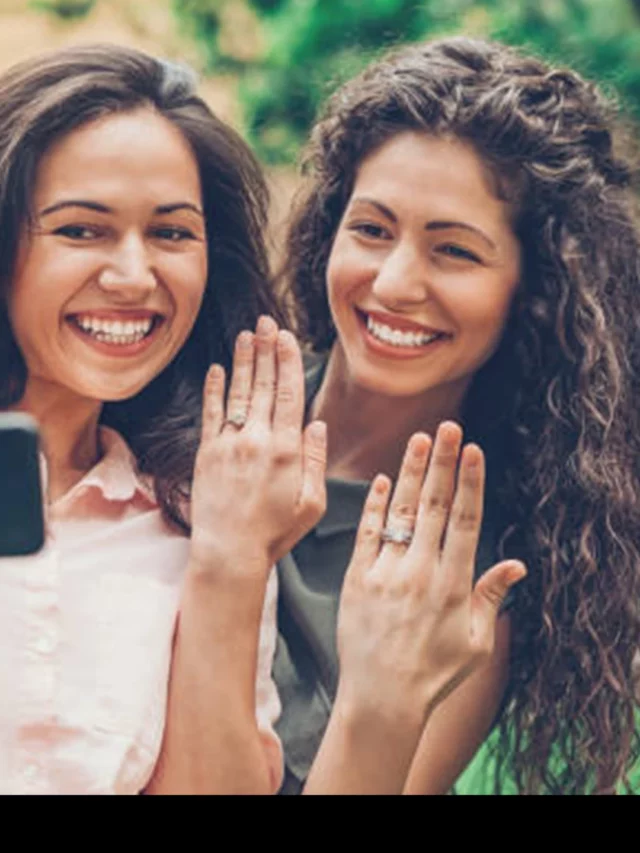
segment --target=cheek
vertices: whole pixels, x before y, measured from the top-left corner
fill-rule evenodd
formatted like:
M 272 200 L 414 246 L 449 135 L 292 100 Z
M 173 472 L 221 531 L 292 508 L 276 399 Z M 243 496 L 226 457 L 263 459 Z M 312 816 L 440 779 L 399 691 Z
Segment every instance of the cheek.
M 208 268 L 207 256 L 194 254 L 193 256 L 183 257 L 176 262 L 171 271 L 172 293 L 177 309 L 185 315 L 188 315 L 199 310 L 207 284 Z
M 441 294 L 442 302 L 449 314 L 455 319 L 460 331 L 465 331 L 484 337 L 499 336 L 508 316 L 517 287 L 517 282 L 514 278 L 506 281 L 484 278 L 468 282 L 470 287 L 452 288 L 447 292 Z
M 361 252 L 353 248 L 348 249 L 342 245 L 341 241 L 337 238 L 328 263 L 326 274 L 329 304 L 333 314 L 343 312 L 375 278 L 376 271 L 370 259 L 363 257 Z

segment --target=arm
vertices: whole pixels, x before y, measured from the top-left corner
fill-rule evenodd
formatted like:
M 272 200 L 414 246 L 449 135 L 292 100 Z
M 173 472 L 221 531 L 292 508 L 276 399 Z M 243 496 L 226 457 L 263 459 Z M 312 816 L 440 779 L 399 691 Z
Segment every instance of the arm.
M 260 627 L 270 567 L 323 513 L 324 483 L 324 429 L 313 423 L 302 433 L 304 394 L 301 356 L 291 333 L 279 332 L 272 321 L 260 324 L 255 340 L 243 333 L 236 346 L 233 375 L 226 405 L 224 399 L 224 371 L 215 365 L 208 375 L 203 404 L 203 434 L 197 457 L 191 499 L 192 532 L 190 554 L 174 648 L 164 738 L 160 757 L 148 793 L 270 793 L 276 787 L 280 774 L 280 749 L 256 720 L 256 688 Z M 233 415 L 247 413 L 245 425 L 225 419 L 225 408 Z M 258 686 L 265 682 L 264 672 Z M 275 632 L 275 614 L 271 628 Z
M 510 620 L 508 614 L 503 614 L 498 620 L 494 650 L 487 662 L 481 666 L 446 699 L 435 709 L 421 738 L 418 750 L 413 760 L 405 790 L 406 794 L 446 794 L 469 763 L 488 734 L 498 712 L 508 677 L 510 634 Z
M 410 441 L 387 517 L 389 482 L 377 477 L 368 496 L 342 592 L 338 624 L 338 645 L 341 672 L 336 700 L 327 731 L 305 787 L 305 793 L 403 793 L 423 731 L 433 732 L 433 724 L 442 728 L 446 705 L 467 686 L 464 679 L 502 654 L 502 641 L 495 641 L 499 609 L 509 588 L 524 576 L 525 568 L 516 561 L 506 561 L 491 568 L 473 587 L 472 579 L 481 515 L 485 468 L 480 448 L 468 446 L 461 452 L 457 482 L 455 473 L 460 452 L 461 431 L 452 423 L 440 427 L 429 463 L 431 443 L 427 436 L 417 435 Z M 383 528 L 413 532 L 410 543 L 403 539 L 385 540 Z M 445 742 L 443 764 L 458 762 L 456 746 L 453 759 Z
M 510 638 L 509 617 L 505 615 L 498 619 L 494 649 L 489 658 L 445 699 L 427 713 L 427 725 L 423 727 L 421 718 L 399 716 L 385 724 L 374 717 L 367 721 L 345 710 L 338 700 L 319 753 L 305 789 L 305 793 L 324 792 L 331 785 L 335 793 L 354 791 L 377 794 L 403 792 L 409 794 L 445 794 L 471 759 L 486 736 L 498 710 L 506 682 Z
M 181 612 L 174 645 L 165 735 L 160 758 L 146 793 L 271 793 L 273 788 L 273 773 L 256 720 L 255 697 L 257 646 L 262 605 L 260 580 L 253 583 L 244 579 L 212 582 L 206 573 L 191 565 L 187 572 Z M 231 576 L 221 565 L 221 577 Z

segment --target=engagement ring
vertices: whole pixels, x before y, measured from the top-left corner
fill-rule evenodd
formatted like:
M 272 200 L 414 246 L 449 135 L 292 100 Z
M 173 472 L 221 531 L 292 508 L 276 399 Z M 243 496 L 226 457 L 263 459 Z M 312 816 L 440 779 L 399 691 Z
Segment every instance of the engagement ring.
M 382 542 L 389 542 L 397 544 L 408 545 L 411 543 L 413 536 L 413 532 L 387 526 L 382 532 L 381 536 Z
M 246 424 L 247 416 L 248 415 L 238 412 L 226 418 L 223 424 L 223 428 L 227 425 L 231 425 L 239 430 Z

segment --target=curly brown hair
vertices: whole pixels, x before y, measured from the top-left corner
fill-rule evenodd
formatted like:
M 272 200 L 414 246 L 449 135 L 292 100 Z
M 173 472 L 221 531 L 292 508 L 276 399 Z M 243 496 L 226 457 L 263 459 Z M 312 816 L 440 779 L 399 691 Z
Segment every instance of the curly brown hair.
M 499 44 L 453 37 L 405 48 L 387 55 L 334 93 L 313 131 L 304 162 L 310 183 L 290 228 L 286 274 L 297 308 L 298 327 L 316 352 L 330 348 L 335 336 L 326 294 L 325 275 L 332 242 L 363 158 L 400 132 L 411 130 L 470 142 L 494 176 L 497 195 L 512 204 L 514 230 L 522 246 L 522 278 L 499 349 L 475 377 L 465 404 L 464 427 L 484 444 L 502 532 L 500 554 L 525 560 L 529 576 L 514 600 L 511 675 L 498 741 L 495 788 L 498 792 L 508 770 L 521 792 L 612 792 L 623 782 L 638 753 L 632 662 L 640 641 L 640 410 L 638 340 L 640 309 L 640 256 L 630 161 L 618 152 L 613 130 L 621 125 L 616 105 L 573 71 L 558 69 Z
M 190 69 L 123 46 L 97 44 L 52 51 L 19 63 L 0 75 L 0 410 L 16 403 L 24 392 L 27 370 L 11 329 L 7 304 L 21 231 L 32 217 L 31 204 L 36 171 L 42 157 L 56 141 L 77 128 L 105 116 L 145 108 L 153 109 L 178 128 L 192 149 L 200 172 L 210 268 L 202 305 L 192 332 L 182 349 L 160 375 L 131 399 L 105 404 L 101 420 L 125 435 L 143 472 L 153 477 L 156 493 L 165 517 L 187 532 L 189 526 L 183 513 L 199 442 L 203 383 L 210 363 L 219 362 L 229 370 L 234 339 L 241 329 L 253 327 L 261 313 L 271 314 L 284 327 L 288 323 L 270 285 L 269 265 L 264 239 L 267 220 L 268 192 L 261 168 L 243 139 L 213 114 L 196 92 L 194 74 Z

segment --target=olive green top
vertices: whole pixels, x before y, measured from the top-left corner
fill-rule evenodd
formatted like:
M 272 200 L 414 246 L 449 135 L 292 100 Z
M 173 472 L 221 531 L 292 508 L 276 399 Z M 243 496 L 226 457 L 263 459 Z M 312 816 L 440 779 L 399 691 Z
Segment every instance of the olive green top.
M 285 754 L 285 777 L 281 793 L 295 794 L 300 792 L 323 737 L 337 688 L 338 668 L 336 645 L 336 627 L 339 598 L 345 572 L 351 557 L 356 533 L 369 483 L 327 479 L 327 510 L 320 522 L 278 565 L 279 587 L 278 618 L 279 633 L 273 671 L 282 704 L 282 715 L 275 728 L 282 740 Z M 486 511 L 476 561 L 476 577 L 496 562 L 495 538 Z M 312 400 L 320 385 L 325 365 L 325 360 L 314 363 L 307 372 L 307 401 Z

